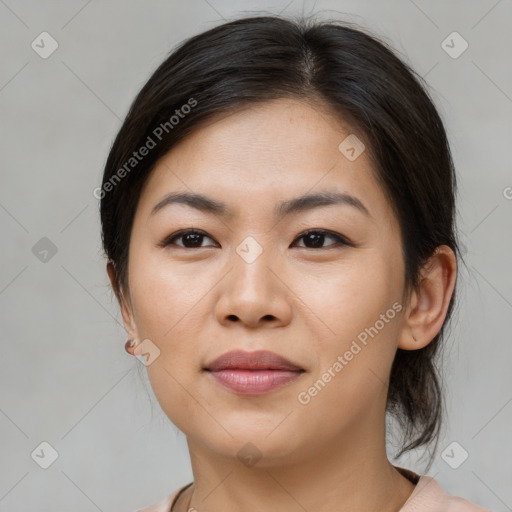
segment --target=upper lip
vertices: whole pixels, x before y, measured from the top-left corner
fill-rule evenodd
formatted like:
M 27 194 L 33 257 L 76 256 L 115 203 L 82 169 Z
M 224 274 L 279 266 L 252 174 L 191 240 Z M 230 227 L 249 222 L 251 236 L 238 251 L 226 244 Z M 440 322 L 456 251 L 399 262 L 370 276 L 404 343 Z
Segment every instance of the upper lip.
M 211 371 L 218 371 L 226 369 L 257 370 L 277 370 L 300 371 L 304 370 L 283 357 L 270 351 L 262 350 L 249 352 L 238 350 L 234 350 L 225 353 L 207 365 L 205 369 Z

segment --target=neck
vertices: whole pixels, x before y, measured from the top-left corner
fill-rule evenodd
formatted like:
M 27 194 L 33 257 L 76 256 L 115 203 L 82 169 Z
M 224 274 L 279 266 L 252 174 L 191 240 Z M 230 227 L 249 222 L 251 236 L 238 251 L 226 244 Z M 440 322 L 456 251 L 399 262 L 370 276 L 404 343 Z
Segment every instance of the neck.
M 252 467 L 246 467 L 237 459 L 220 456 L 187 438 L 194 477 L 194 485 L 188 489 L 183 499 L 189 505 L 178 510 L 196 509 L 201 512 L 234 512 L 260 510 L 272 512 L 313 510 L 317 512 L 337 511 L 342 512 L 367 511 L 398 512 L 414 489 L 414 485 L 397 471 L 388 461 L 385 449 L 385 429 L 381 428 L 381 435 L 375 435 L 375 429 L 365 429 L 358 425 L 351 433 L 343 433 L 344 442 L 330 442 L 294 451 L 294 460 L 265 457 Z

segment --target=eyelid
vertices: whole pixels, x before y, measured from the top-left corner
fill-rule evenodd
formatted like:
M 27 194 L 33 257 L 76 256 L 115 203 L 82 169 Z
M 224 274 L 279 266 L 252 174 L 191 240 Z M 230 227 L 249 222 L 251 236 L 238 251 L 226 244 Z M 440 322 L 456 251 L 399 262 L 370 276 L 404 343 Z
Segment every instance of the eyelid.
M 156 245 L 159 247 L 164 248 L 170 245 L 175 245 L 184 249 L 191 249 L 186 247 L 172 243 L 173 240 L 178 239 L 188 234 L 198 234 L 210 239 L 215 240 L 202 230 L 195 228 L 186 228 L 177 231 L 164 238 L 164 239 Z M 201 249 L 206 247 L 199 247 L 195 249 Z
M 335 239 L 336 243 L 320 248 L 321 249 L 325 249 L 333 247 L 345 246 L 355 247 L 355 245 L 347 238 L 339 233 L 327 229 L 319 228 L 311 228 L 299 234 L 294 241 L 298 240 L 312 233 L 318 233 L 324 236 L 330 237 Z M 300 247 L 306 249 L 310 249 L 312 248 L 304 247 Z M 317 249 L 312 249 L 313 250 L 319 250 Z

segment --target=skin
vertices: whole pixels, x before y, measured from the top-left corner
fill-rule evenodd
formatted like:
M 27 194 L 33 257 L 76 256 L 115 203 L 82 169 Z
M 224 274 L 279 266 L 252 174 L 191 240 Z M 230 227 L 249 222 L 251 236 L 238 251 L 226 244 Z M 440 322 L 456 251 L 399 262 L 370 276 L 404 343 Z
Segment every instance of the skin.
M 441 329 L 456 281 L 456 259 L 450 248 L 441 245 L 430 261 L 420 285 L 404 304 L 404 273 L 399 226 L 386 197 L 374 177 L 368 150 L 350 162 L 337 147 L 354 130 L 319 107 L 294 99 L 280 99 L 247 108 L 201 127 L 160 160 L 143 189 L 134 220 L 129 252 L 129 290 L 123 295 L 117 293 L 127 333 L 139 343 L 131 352 L 136 354 L 141 341 L 149 338 L 161 354 L 146 368 L 154 393 L 166 415 L 187 437 L 195 484 L 180 497 L 175 510 L 238 511 L 399 511 L 415 487 L 392 466 L 385 453 L 385 405 L 391 367 L 397 348 L 414 351 L 427 345 Z M 307 371 L 285 386 L 258 397 L 241 396 L 219 385 L 202 368 L 218 356 L 232 349 L 275 351 Z M 298 394 L 309 389 L 365 329 L 373 325 L 396 301 L 404 307 L 306 406 L 298 402 Z M 344 191 L 358 198 L 367 208 L 371 217 L 348 205 L 321 206 L 277 220 L 271 211 L 277 202 L 324 190 Z M 150 211 L 169 191 L 197 192 L 225 203 L 234 213 L 228 218 L 205 213 L 183 204 L 171 204 L 152 216 Z M 190 227 L 206 232 L 198 248 L 182 237 L 167 247 L 157 245 L 171 234 Z M 355 246 L 339 245 L 328 235 L 316 246 L 300 235 L 313 228 L 330 230 L 348 239 Z M 249 265 L 235 250 L 247 236 L 252 236 L 264 251 Z M 263 456 L 251 467 L 241 463 L 236 453 L 250 441 Z M 107 272 L 115 290 L 115 267 L 108 263 Z

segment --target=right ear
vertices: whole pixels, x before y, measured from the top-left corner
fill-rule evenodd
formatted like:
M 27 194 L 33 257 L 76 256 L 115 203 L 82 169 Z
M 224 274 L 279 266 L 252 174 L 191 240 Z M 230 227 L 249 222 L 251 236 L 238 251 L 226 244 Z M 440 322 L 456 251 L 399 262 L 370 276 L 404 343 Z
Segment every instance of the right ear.
M 113 289 L 119 304 L 123 320 L 124 326 L 130 339 L 138 339 L 138 334 L 131 306 L 128 303 L 123 296 L 122 291 L 118 288 L 117 281 L 117 271 L 113 260 L 108 260 L 106 267 L 106 269 L 112 288 Z

